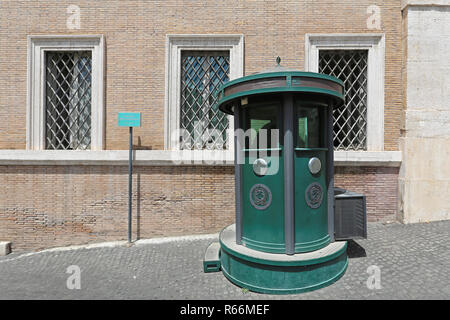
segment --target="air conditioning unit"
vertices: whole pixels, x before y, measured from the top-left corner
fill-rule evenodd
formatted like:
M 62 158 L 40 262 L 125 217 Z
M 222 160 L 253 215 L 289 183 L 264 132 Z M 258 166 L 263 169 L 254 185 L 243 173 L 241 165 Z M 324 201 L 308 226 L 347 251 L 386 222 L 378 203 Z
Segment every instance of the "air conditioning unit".
M 342 240 L 362 238 L 367 238 L 367 227 L 366 204 L 366 199 L 364 195 L 353 192 L 340 188 L 335 188 L 335 199 L 334 218 L 335 240 Z

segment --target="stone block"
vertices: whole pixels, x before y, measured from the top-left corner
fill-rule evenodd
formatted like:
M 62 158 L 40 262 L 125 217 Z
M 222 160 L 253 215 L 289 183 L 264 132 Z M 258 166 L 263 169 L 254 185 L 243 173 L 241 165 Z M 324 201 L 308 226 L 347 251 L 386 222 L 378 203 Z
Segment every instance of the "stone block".
M 0 241 L 0 256 L 4 256 L 9 254 L 10 252 L 11 254 L 11 242 L 4 241 Z

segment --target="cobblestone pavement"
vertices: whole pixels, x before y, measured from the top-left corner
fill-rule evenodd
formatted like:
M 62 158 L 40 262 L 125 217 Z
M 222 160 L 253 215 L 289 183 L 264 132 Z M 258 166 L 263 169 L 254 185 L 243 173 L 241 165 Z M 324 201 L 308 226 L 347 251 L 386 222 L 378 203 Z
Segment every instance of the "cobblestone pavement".
M 344 276 L 332 285 L 315 291 L 296 295 L 276 296 L 246 292 L 231 283 L 220 273 L 202 273 L 202 260 L 205 249 L 214 239 L 204 240 L 180 241 L 158 244 L 145 244 L 128 248 L 123 246 L 108 248 L 84 249 L 37 253 L 28 256 L 16 253 L 0 258 L 0 299 L 450 299 L 450 221 L 408 225 L 368 223 L 368 240 L 359 240 L 349 243 L 349 266 Z M 70 274 L 65 272 L 70 265 L 78 265 L 81 271 L 81 289 L 68 289 L 66 283 Z M 366 284 L 370 274 L 366 271 L 371 265 L 379 266 L 381 273 L 381 289 L 369 289 Z

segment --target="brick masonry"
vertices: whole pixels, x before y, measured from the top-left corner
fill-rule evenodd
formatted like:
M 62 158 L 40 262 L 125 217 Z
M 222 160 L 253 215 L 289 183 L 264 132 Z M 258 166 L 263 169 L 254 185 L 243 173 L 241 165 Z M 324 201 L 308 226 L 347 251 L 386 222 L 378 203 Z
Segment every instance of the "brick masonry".
M 164 149 L 165 44 L 166 34 L 244 34 L 245 44 L 245 76 L 273 66 L 277 56 L 281 56 L 283 66 L 304 70 L 304 39 L 306 33 L 384 33 L 386 41 L 385 80 L 385 150 L 398 150 L 402 109 L 401 71 L 402 63 L 400 0 L 322 1 L 284 1 L 234 0 L 225 5 L 223 1 L 199 1 L 175 0 L 159 1 L 137 0 L 82 1 L 72 0 L 34 1 L 2 0 L 0 4 L 0 120 L 0 149 L 26 149 L 27 35 L 86 34 L 103 34 L 105 38 L 106 67 L 105 72 L 105 148 L 109 150 L 127 149 L 127 128 L 117 128 L 117 112 L 141 112 L 146 124 L 134 131 L 134 143 L 141 149 Z M 88 242 L 126 239 L 127 213 L 127 168 L 114 166 L 0 166 L 0 237 L 13 242 L 13 249 L 33 249 Z M 197 167 L 136 167 L 134 179 L 134 237 L 142 238 L 186 234 L 216 232 L 234 220 L 234 184 L 232 167 Z M 398 170 L 390 168 L 338 168 L 336 172 L 336 185 L 367 194 L 369 221 L 393 219 L 396 211 Z M 367 9 L 372 4 L 381 8 L 381 30 L 367 29 Z M 73 30 L 67 28 L 68 5 L 80 6 L 81 29 Z
M 13 249 L 35 249 L 82 243 L 117 240 L 125 240 L 127 236 L 127 180 L 127 167 L 123 166 L 0 166 L 0 184 L 3 188 L 0 198 L 0 234 L 6 239 L 12 241 Z M 133 181 L 133 239 L 177 235 L 211 233 L 217 232 L 234 221 L 234 167 L 205 167 L 174 166 L 170 167 L 135 167 Z M 344 168 L 336 167 L 335 185 L 367 195 L 368 221 L 382 221 L 395 219 L 398 169 L 365 167 L 357 168 Z
M 30 248 L 35 249 L 63 245 L 123 239 L 127 238 L 128 168 L 124 166 L 28 166 L 24 167 L 4 166 L 0 168 L 0 185 L 4 186 L 0 198 L 0 234 L 13 242 L 13 248 Z M 133 238 L 145 238 L 175 235 L 210 233 L 216 232 L 232 222 L 234 218 L 234 190 L 233 167 L 177 167 L 135 167 L 133 186 Z
M 367 217 L 368 221 L 393 221 L 397 219 L 396 215 L 397 211 L 398 177 L 399 169 L 388 167 L 336 167 L 335 172 L 335 187 L 342 187 L 355 192 L 363 194 L 366 196 Z
M 384 33 L 386 44 L 385 79 L 385 150 L 398 150 L 399 127 L 402 108 L 401 65 L 402 60 L 401 39 L 401 15 L 400 0 L 365 0 L 357 1 L 339 0 L 335 1 L 291 0 L 282 1 L 234 0 L 225 5 L 223 1 L 166 0 L 162 1 L 135 0 L 81 1 L 73 0 L 29 1 L 0 1 L 0 119 L 0 149 L 24 149 L 26 129 L 27 36 L 38 34 L 101 34 L 105 36 L 106 58 L 105 100 L 106 104 L 106 149 L 127 149 L 126 128 L 117 129 L 117 112 L 140 111 L 146 125 L 135 130 L 135 144 L 140 139 L 143 148 L 156 150 L 164 148 L 165 44 L 166 34 L 243 34 L 245 45 L 245 75 L 274 67 L 277 55 L 282 58 L 283 66 L 304 70 L 304 34 L 309 33 Z M 70 5 L 80 6 L 81 29 L 77 30 L 68 29 L 66 23 L 69 16 L 66 9 Z M 380 7 L 381 30 L 367 29 L 368 9 L 372 4 Z

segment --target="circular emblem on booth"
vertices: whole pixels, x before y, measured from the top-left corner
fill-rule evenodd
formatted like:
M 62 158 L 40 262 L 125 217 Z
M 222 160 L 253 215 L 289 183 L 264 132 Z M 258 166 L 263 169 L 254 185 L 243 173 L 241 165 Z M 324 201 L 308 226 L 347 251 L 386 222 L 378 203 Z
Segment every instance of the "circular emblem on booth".
M 323 198 L 323 190 L 320 184 L 316 182 L 314 182 L 309 185 L 306 190 L 305 194 L 305 198 L 306 202 L 309 207 L 314 209 L 319 208 L 322 202 Z
M 253 207 L 259 210 L 263 210 L 270 206 L 272 199 L 272 195 L 270 190 L 266 185 L 262 184 L 256 184 L 250 189 L 250 193 L 249 195 L 250 201 Z

